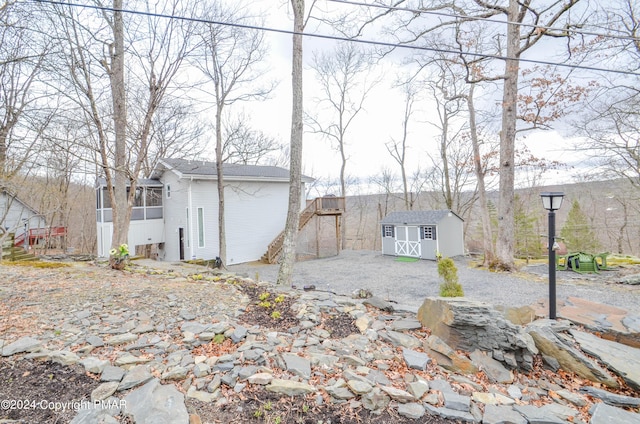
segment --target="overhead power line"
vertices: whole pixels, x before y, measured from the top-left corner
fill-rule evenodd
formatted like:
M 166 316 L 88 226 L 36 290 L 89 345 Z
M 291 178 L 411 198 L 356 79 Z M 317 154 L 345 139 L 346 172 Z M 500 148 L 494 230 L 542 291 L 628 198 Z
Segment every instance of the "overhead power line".
M 432 47 L 418 46 L 380 41 L 352 38 L 304 32 L 299 33 L 289 30 L 253 25 L 219 21 L 209 19 L 188 17 L 125 9 L 116 9 L 112 7 L 93 5 L 89 5 L 53 0 L 31 0 L 37 3 L 41 3 L 113 12 L 120 12 L 128 14 L 180 20 L 247 29 L 290 35 L 298 34 L 302 36 L 337 41 L 354 42 L 360 44 L 402 49 L 434 52 L 500 60 L 508 61 L 517 59 L 519 62 L 537 64 L 592 71 L 636 76 L 640 77 L 640 73 L 631 71 L 572 64 L 541 60 L 521 58 L 515 59 L 499 55 L 471 52 L 463 52 L 455 50 Z
M 510 24 L 537 29 L 543 31 L 556 31 L 561 33 L 596 36 L 600 37 L 638 42 L 640 38 L 629 35 L 622 35 L 587 31 L 580 28 L 561 28 L 503 20 L 474 16 L 462 15 L 458 14 L 411 8 L 396 6 L 378 4 L 374 4 L 357 1 L 343 0 L 326 0 L 331 2 L 355 6 L 360 6 L 388 10 L 407 12 L 414 14 L 414 15 L 421 14 L 453 18 L 468 21 L 480 21 L 501 24 Z

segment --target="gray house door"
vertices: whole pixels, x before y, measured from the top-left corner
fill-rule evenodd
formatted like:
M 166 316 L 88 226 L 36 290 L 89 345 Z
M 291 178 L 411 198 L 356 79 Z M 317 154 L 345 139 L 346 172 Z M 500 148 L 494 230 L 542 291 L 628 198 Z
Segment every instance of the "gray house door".
M 415 257 L 421 257 L 420 229 L 416 226 L 398 226 L 396 229 L 396 241 L 395 245 L 396 255 L 400 256 Z

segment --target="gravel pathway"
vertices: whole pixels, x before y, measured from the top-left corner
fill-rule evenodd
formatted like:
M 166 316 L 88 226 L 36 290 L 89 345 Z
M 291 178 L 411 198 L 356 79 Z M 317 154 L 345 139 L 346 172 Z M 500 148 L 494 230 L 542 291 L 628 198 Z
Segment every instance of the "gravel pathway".
M 415 311 L 427 296 L 438 296 L 440 281 L 435 262 L 423 260 L 415 262 L 397 262 L 394 257 L 381 255 L 378 251 L 342 251 L 339 256 L 301 262 L 295 265 L 293 282 L 295 286 L 314 285 L 320 290 L 328 290 L 341 294 L 349 294 L 355 290 L 362 288 L 370 290 L 373 294 L 398 303 L 408 310 Z M 459 278 L 467 297 L 497 305 L 519 306 L 532 305 L 548 297 L 548 267 L 544 265 L 531 266 L 516 274 L 499 273 L 468 267 L 468 259 L 456 259 Z M 607 283 L 617 276 L 617 271 L 605 271 L 598 275 L 582 275 L 569 271 L 557 271 L 557 299 L 562 300 L 572 296 L 620 307 L 634 314 L 640 313 L 640 286 L 634 286 Z M 229 266 L 231 272 L 244 273 L 252 279 L 258 274 L 261 280 L 274 282 L 277 276 L 278 266 L 255 263 Z

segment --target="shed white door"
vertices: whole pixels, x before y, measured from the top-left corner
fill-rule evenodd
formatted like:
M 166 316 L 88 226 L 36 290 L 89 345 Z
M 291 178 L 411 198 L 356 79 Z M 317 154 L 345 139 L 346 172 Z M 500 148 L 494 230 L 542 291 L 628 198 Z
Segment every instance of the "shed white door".
M 398 226 L 396 229 L 396 255 L 400 256 L 415 257 L 421 257 L 421 248 L 419 227 L 415 226 Z

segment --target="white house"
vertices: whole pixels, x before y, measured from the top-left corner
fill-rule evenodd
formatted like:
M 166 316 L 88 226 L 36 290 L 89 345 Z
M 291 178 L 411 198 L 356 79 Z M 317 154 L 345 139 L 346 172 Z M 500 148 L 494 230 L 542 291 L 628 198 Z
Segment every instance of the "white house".
M 2 228 L 2 234 L 9 233 L 14 233 L 16 244 L 20 245 L 24 243 L 26 236 L 33 230 L 47 227 L 44 217 L 31 207 L 22 201 L 14 194 L 5 189 L 0 189 L 0 225 Z
M 383 255 L 404 256 L 435 260 L 439 253 L 443 257 L 452 257 L 464 254 L 463 219 L 450 210 L 438 210 L 436 211 L 408 211 L 392 212 L 380 221 L 382 236 L 382 251 Z
M 130 250 L 136 245 L 158 244 L 158 260 L 175 261 L 185 259 L 212 259 L 219 255 L 218 228 L 218 203 L 216 168 L 215 163 L 180 159 L 162 159 L 152 172 L 151 179 L 141 180 L 138 189 L 140 193 L 134 206 L 128 238 Z M 289 185 L 289 171 L 280 167 L 228 164 L 223 164 L 223 171 L 225 186 L 225 221 L 227 256 L 227 265 L 257 260 L 265 253 L 270 242 L 284 229 L 288 207 Z M 106 186 L 102 183 L 98 187 L 98 256 L 107 256 L 111 243 L 112 226 L 110 206 L 107 202 Z M 304 185 L 313 180 L 303 176 L 301 205 L 305 206 L 304 195 Z

